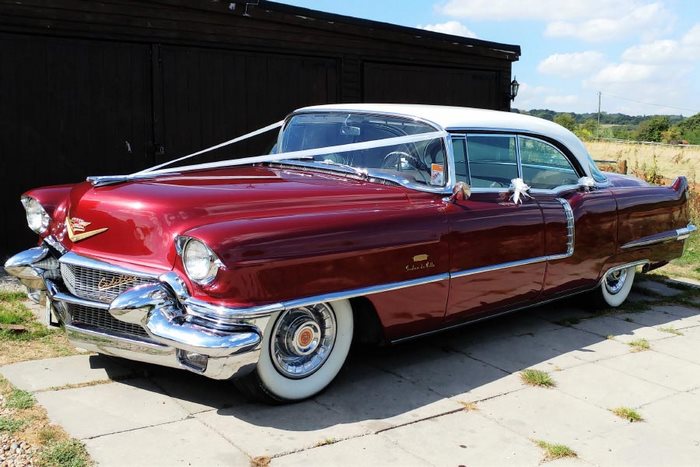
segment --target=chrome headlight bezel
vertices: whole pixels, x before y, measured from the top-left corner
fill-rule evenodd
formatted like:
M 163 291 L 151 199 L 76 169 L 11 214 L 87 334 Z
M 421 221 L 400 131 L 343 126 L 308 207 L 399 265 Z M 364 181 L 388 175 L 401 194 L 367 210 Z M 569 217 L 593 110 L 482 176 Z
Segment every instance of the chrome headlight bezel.
M 50 224 L 51 218 L 39 201 L 32 197 L 28 196 L 21 196 L 21 202 L 25 210 L 28 227 L 37 234 L 41 235 L 47 232 Z
M 176 246 L 178 254 L 180 255 L 185 272 L 190 280 L 200 285 L 209 285 L 216 279 L 219 269 L 223 268 L 223 263 L 208 245 L 197 238 L 182 236 L 176 238 Z

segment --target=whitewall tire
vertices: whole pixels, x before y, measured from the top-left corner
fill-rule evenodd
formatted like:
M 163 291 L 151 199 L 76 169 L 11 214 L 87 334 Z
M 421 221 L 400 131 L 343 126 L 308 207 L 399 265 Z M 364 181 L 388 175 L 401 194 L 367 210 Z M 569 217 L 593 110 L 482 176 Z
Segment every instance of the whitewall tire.
M 266 402 L 289 402 L 303 400 L 316 394 L 328 386 L 337 375 L 345 362 L 352 342 L 354 327 L 352 308 L 348 299 L 287 310 L 270 320 L 264 332 L 260 357 L 255 371 L 237 385 L 248 395 Z
M 626 300 L 631 290 L 633 284 L 636 271 L 636 267 L 632 266 L 624 269 L 619 269 L 606 273 L 600 287 L 600 291 L 604 304 L 610 307 L 618 307 Z

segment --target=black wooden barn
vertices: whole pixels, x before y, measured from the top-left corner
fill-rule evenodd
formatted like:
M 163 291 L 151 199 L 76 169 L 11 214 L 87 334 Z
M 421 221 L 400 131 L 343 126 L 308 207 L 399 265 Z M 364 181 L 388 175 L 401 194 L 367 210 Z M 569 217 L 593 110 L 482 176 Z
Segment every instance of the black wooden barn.
M 26 226 L 18 196 L 31 187 L 80 181 L 88 175 L 127 173 L 195 150 L 278 120 L 292 109 L 311 104 L 341 102 L 398 102 L 446 104 L 510 110 L 511 64 L 520 57 L 519 47 L 341 16 L 266 1 L 106 0 L 0 0 L 0 198 L 4 208 L 0 223 L 0 260 L 32 243 L 34 236 Z

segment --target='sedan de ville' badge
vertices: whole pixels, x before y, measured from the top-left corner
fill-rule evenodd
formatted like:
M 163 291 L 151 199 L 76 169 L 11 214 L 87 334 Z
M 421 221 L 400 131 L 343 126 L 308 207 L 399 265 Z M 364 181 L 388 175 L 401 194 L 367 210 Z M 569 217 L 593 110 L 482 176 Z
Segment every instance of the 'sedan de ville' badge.
M 109 228 L 103 228 L 85 232 L 86 227 L 91 224 L 91 223 L 79 218 L 73 218 L 67 217 L 65 223 L 69 239 L 73 242 L 78 242 L 107 231 Z
M 429 255 L 425 254 L 421 254 L 413 257 L 413 263 L 405 266 L 406 271 L 414 271 L 428 269 L 435 267 L 435 263 L 429 260 Z

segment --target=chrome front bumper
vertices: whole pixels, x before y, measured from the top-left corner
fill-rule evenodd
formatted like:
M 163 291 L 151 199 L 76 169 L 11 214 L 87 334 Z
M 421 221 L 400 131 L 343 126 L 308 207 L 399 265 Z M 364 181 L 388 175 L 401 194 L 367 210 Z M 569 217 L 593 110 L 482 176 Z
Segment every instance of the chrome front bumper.
M 213 379 L 227 379 L 243 375 L 254 369 L 259 357 L 264 329 L 276 310 L 263 311 L 247 314 L 233 309 L 226 320 L 207 318 L 224 316 L 227 309 L 190 298 L 185 285 L 176 273 L 171 272 L 153 278 L 153 282 L 133 287 L 120 294 L 109 304 L 86 299 L 70 294 L 61 285 L 59 262 L 86 264 L 98 270 L 110 270 L 114 272 L 116 268 L 109 264 L 67 253 L 57 260 L 46 246 L 40 246 L 20 253 L 9 259 L 5 266 L 7 272 L 19 278 L 29 291 L 30 298 L 47 300 L 48 320 L 63 324 L 71 342 L 78 347 L 95 352 L 169 367 L 185 369 Z M 126 335 L 73 321 L 70 311 L 71 305 L 103 310 L 116 320 L 143 327 L 147 336 Z

